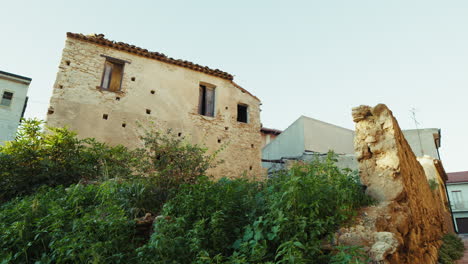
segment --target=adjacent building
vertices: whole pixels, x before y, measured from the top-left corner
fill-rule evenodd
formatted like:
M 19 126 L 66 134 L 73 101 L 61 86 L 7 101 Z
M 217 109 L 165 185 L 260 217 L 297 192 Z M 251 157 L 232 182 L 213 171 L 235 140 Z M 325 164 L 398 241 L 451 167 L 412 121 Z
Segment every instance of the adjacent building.
M 316 154 L 323 154 L 332 151 L 339 155 L 338 162 L 339 166 L 357 170 L 357 162 L 354 155 L 354 131 L 346 128 L 341 127 L 309 117 L 301 116 L 286 129 L 282 131 L 271 129 L 262 128 L 261 132 L 265 145 L 262 150 L 262 163 L 265 168 L 281 168 L 284 160 L 308 160 L 313 159 Z M 418 157 L 429 157 L 440 161 L 439 151 L 441 139 L 441 134 L 440 129 L 434 128 L 428 128 L 426 129 L 421 129 L 403 130 L 404 136 L 414 153 Z M 274 138 L 269 138 L 269 133 L 275 133 Z
M 353 143 L 354 133 L 352 130 L 341 127 L 305 116 L 301 116 L 286 129 L 276 136 L 276 138 L 264 146 L 262 150 L 262 163 L 265 168 L 277 168 L 279 164 L 283 163 L 283 160 L 307 160 L 314 157 L 315 153 L 326 153 L 331 150 L 338 154 L 345 154 L 351 156 L 351 158 L 347 158 L 345 163 L 350 165 L 353 168 L 357 168 L 357 164 L 354 158 L 354 147 Z
M 27 92 L 32 79 L 30 78 L 7 72 L 0 71 L 0 145 L 5 141 L 9 141 L 14 139 L 20 121 L 24 114 L 27 104 L 28 97 L 27 96 Z
M 456 231 L 459 233 L 468 233 L 468 171 L 462 171 L 460 172 L 447 173 L 448 178 L 447 183 L 447 190 L 448 194 L 455 224 Z
M 283 132 L 280 130 L 263 127 L 262 127 L 260 131 L 262 138 L 262 148 L 266 145 L 270 143 L 272 141 Z
M 262 142 L 260 116 L 260 100 L 249 92 L 234 82 L 231 74 L 187 61 L 174 59 L 162 54 L 124 43 L 108 40 L 102 35 L 87 35 L 68 33 L 48 112 L 47 121 L 48 126 L 67 126 L 78 133 L 79 137 L 93 137 L 100 141 L 112 144 L 122 144 L 131 148 L 141 146 L 139 136 L 147 129 L 156 129 L 162 131 L 171 129 L 176 136 L 186 137 L 192 143 L 204 144 L 212 152 L 224 147 L 217 157 L 225 162 L 209 172 L 218 177 L 235 177 L 245 172 L 252 175 L 261 175 L 263 171 L 260 164 Z
M 407 141 L 410 145 L 412 150 L 417 157 L 422 157 L 426 155 L 440 160 L 439 149 L 441 145 L 441 130 L 438 128 L 426 128 L 424 129 L 417 129 L 403 130 L 403 133 Z

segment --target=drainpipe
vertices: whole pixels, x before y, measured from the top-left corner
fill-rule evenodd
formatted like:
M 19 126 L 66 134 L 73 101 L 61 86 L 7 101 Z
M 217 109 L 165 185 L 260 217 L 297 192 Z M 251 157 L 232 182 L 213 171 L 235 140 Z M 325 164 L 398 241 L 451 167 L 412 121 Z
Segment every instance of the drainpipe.
M 449 198 L 447 187 L 445 183 L 444 186 L 444 187 L 446 194 L 449 205 L 448 207 L 449 207 L 451 217 L 453 228 L 455 232 L 455 233 L 459 234 L 458 229 L 454 220 L 453 212 L 451 207 L 450 196 Z

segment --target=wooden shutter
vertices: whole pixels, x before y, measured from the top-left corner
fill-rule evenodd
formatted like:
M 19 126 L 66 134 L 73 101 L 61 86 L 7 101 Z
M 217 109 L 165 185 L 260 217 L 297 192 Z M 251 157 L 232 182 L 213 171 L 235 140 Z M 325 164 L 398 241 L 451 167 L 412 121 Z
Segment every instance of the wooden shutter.
M 123 64 L 119 64 L 113 63 L 112 67 L 112 71 L 110 83 L 109 88 L 110 91 L 119 91 L 121 87 L 121 83 L 123 74 Z
M 113 64 L 107 61 L 106 60 L 105 65 L 103 76 L 101 87 L 101 88 L 105 89 L 109 89 L 109 87 L 112 71 Z

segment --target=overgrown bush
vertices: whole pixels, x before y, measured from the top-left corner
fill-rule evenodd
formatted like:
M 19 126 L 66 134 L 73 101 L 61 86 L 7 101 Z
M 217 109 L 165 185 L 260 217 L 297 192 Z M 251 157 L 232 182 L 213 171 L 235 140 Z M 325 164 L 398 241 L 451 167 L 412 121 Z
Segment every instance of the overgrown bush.
M 351 219 L 359 207 L 369 204 L 370 200 L 363 192 L 355 173 L 340 170 L 335 166 L 333 157 L 329 156 L 325 162 L 315 161 L 310 164 L 295 165 L 289 171 L 280 173 L 264 183 L 251 183 L 242 179 L 224 180 L 217 183 L 202 181 L 195 185 L 184 186 L 175 197 L 165 205 L 162 213 L 165 217 L 156 222 L 155 231 L 149 243 L 140 250 L 140 261 L 148 261 L 152 263 L 327 263 L 331 256 L 322 250 L 322 244 L 338 227 Z
M 102 184 L 72 185 L 68 188 L 60 187 L 53 188 L 43 187 L 36 194 L 22 198 L 18 198 L 4 204 L 0 208 L 0 263 L 134 263 L 135 250 L 141 243 L 141 238 L 135 236 L 135 223 L 134 218 L 141 216 L 148 212 L 156 213 L 160 209 L 161 203 L 158 199 L 157 189 L 143 181 L 119 182 L 111 180 Z
M 65 186 L 82 181 L 98 181 L 113 178 L 127 178 L 144 176 L 152 180 L 161 190 L 160 196 L 167 198 L 170 191 L 177 188 L 181 183 L 195 183 L 197 178 L 205 174 L 206 170 L 215 166 L 220 162 L 214 160 L 218 151 L 207 155 L 207 149 L 201 146 L 188 143 L 183 137 L 178 137 L 169 132 L 163 133 L 154 130 L 148 131 L 141 139 L 144 144 L 144 148 L 129 151 L 126 147 L 119 145 L 113 147 L 90 138 L 78 139 L 76 134 L 66 128 L 52 128 L 42 129 L 43 122 L 35 119 L 29 119 L 23 121 L 18 131 L 16 140 L 7 142 L 5 146 L 0 146 L 0 202 L 19 196 L 30 194 L 43 185 L 54 187 L 61 185 Z
M 214 167 L 223 161 L 216 161 L 216 155 L 222 148 L 211 154 L 207 154 L 207 148 L 196 144 L 192 144 L 186 140 L 183 136 L 176 136 L 170 129 L 165 133 L 153 130 L 149 130 L 141 137 L 144 147 L 138 150 L 140 159 L 139 168 L 142 174 L 153 179 L 156 184 L 164 189 L 170 190 L 176 188 L 185 183 L 192 184 L 196 182 L 199 177 L 204 175 L 207 170 Z
M 439 262 L 442 264 L 454 264 L 456 260 L 460 259 L 463 255 L 464 251 L 464 244 L 462 240 L 455 234 L 446 234 L 443 238 L 443 243 L 439 250 Z
M 127 177 L 132 173 L 134 165 L 138 160 L 132 153 L 122 146 L 111 147 L 105 144 L 97 142 L 93 139 L 78 139 L 74 133 L 64 128 L 51 128 L 46 132 L 41 127 L 43 122 L 35 119 L 23 120 L 18 132 L 16 140 L 8 142 L 4 146 L 0 146 L 0 202 L 8 200 L 15 197 L 32 193 L 42 185 L 55 186 L 62 185 L 67 186 L 82 180 L 92 180 L 100 178 Z

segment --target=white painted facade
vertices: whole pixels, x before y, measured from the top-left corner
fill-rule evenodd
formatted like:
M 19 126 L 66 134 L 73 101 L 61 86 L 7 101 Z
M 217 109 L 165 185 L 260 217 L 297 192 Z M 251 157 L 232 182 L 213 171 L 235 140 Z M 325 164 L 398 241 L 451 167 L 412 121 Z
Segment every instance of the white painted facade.
M 6 72 L 0 71 L 0 145 L 5 141 L 9 141 L 14 139 L 21 118 L 24 112 L 25 107 L 27 103 L 27 92 L 32 78 L 29 78 Z
M 455 228 L 458 233 L 459 231 L 457 225 L 457 218 L 468 218 L 468 182 L 459 182 L 455 183 L 447 183 L 447 190 L 449 197 L 450 202 L 454 220 L 455 224 Z
M 263 148 L 262 153 L 262 159 L 273 160 L 290 157 L 299 157 L 305 152 L 327 153 L 330 149 L 339 154 L 354 154 L 354 147 L 353 145 L 354 131 L 305 116 L 301 116 L 292 124 L 272 141 Z

